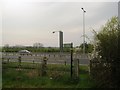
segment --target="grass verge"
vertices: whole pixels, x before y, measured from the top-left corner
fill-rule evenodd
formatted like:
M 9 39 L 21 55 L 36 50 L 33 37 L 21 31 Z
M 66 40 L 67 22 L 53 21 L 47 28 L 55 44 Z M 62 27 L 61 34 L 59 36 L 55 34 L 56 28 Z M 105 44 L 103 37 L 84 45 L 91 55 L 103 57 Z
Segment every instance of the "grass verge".
M 21 68 L 18 68 L 18 64 L 14 62 L 13 64 L 12 62 L 10 63 L 3 64 L 2 75 L 2 87 L 5 88 L 90 88 L 95 87 L 95 83 L 90 79 L 88 71 L 88 66 L 80 66 L 80 70 L 79 77 L 78 79 L 74 79 L 70 77 L 70 65 L 65 65 L 67 66 L 60 64 L 48 64 L 47 67 L 47 75 L 45 76 L 41 76 L 39 75 L 40 71 L 39 66 L 40 68 L 40 64 L 24 63 L 23 62 Z

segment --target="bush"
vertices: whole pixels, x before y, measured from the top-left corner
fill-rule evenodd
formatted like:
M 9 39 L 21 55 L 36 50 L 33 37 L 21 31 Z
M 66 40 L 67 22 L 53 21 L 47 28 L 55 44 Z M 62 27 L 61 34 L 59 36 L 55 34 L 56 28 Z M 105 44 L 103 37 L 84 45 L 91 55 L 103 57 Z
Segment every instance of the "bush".
M 112 87 L 120 87 L 120 82 L 119 84 L 120 80 L 119 78 L 120 74 L 120 70 L 119 65 L 120 67 L 120 60 L 119 62 L 120 56 L 120 43 L 119 45 L 120 41 L 120 31 L 119 22 L 117 17 L 113 17 L 104 25 L 99 33 L 95 34 L 95 38 L 96 42 L 97 42 L 95 46 L 96 46 L 95 48 L 98 53 L 97 61 L 98 60 L 99 60 L 97 65 L 93 64 L 95 65 L 94 70 L 95 68 L 95 71 L 91 70 L 93 71 L 92 73 L 98 77 L 95 77 L 96 81 L 101 82 L 101 86 L 105 87 L 103 86 L 111 87 L 111 85 L 113 85 Z M 100 66 L 100 63 L 104 64 L 105 62 L 106 64 L 106 66 Z M 109 75 L 110 79 L 111 77 L 111 80 L 107 79 Z M 101 62 L 101 60 L 104 60 L 104 62 Z M 105 69 L 103 68 L 108 67 Z M 99 71 L 100 68 L 100 73 Z M 109 81 L 110 83 L 108 83 Z M 112 84 L 110 84 L 111 82 Z

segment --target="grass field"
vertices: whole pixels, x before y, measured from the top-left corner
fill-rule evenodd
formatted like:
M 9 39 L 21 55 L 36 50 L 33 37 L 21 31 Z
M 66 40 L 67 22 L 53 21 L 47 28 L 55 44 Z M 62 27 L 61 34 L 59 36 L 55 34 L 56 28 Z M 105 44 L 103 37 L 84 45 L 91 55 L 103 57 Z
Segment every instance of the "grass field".
M 60 64 L 48 64 L 47 67 L 47 74 L 46 76 L 42 76 L 39 74 L 41 70 L 40 69 L 40 64 L 34 63 L 36 64 L 28 63 L 22 63 L 22 64 L 21 68 L 18 68 L 18 63 L 12 62 L 1 65 L 3 66 L 2 67 L 2 87 L 5 88 L 91 88 L 95 87 L 95 83 L 90 79 L 88 71 L 88 66 L 80 66 L 79 78 L 77 79 L 71 78 L 70 75 L 70 65 L 65 65 L 67 66 Z

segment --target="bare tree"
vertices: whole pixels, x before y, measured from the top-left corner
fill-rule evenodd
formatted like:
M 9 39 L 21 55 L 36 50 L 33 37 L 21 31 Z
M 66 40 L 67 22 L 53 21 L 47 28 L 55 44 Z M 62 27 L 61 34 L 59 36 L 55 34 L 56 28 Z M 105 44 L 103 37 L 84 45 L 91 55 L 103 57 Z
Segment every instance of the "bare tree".
M 4 47 L 7 48 L 9 47 L 9 44 L 5 44 Z
M 34 42 L 33 47 L 38 48 L 44 47 L 43 46 L 43 44 L 41 43 L 35 43 Z

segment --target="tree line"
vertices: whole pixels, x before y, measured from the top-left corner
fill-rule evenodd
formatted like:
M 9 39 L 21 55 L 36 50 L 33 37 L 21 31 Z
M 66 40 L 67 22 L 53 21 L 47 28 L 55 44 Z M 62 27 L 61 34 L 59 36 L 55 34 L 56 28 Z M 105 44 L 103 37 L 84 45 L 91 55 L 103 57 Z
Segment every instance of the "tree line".
M 29 50 L 31 52 L 60 52 L 60 51 L 59 47 L 43 47 L 43 44 L 37 43 L 36 43 L 32 46 L 12 46 L 6 45 L 1 48 L 3 49 L 0 49 L 0 51 L 5 52 L 19 52 L 21 50 Z M 92 52 L 94 47 L 93 44 L 87 43 L 85 43 L 85 52 L 87 53 L 91 53 Z M 81 45 L 73 48 L 74 50 L 75 52 L 77 47 L 78 48 L 80 49 L 76 52 L 82 53 L 83 51 L 83 44 L 84 43 L 80 44 Z M 69 48 L 65 47 L 63 48 L 63 52 L 70 52 L 70 48 L 68 47 Z

